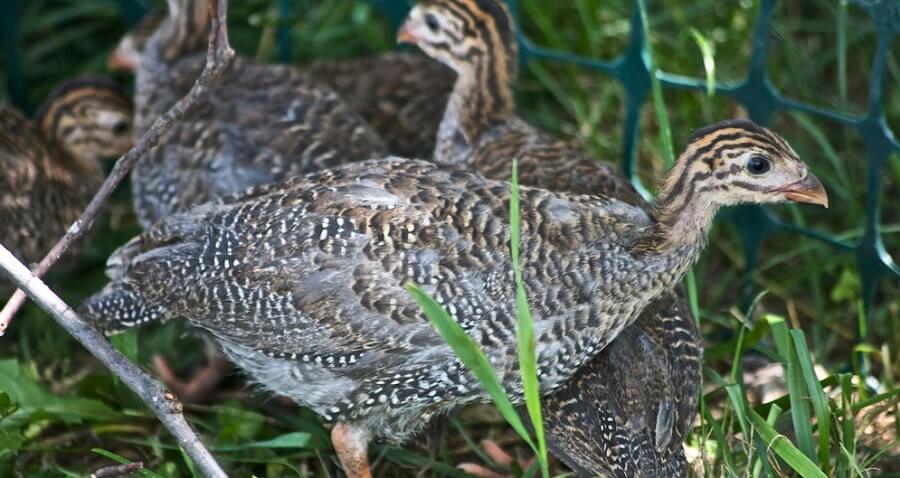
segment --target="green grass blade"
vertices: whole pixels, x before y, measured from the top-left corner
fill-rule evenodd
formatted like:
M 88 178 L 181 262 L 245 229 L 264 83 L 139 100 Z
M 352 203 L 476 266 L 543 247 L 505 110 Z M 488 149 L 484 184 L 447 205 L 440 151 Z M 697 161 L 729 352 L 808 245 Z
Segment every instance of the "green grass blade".
M 716 81 L 715 73 L 714 44 L 707 39 L 702 33 L 693 27 L 688 30 L 701 52 L 705 72 L 706 82 L 707 94 L 710 98 L 715 95 Z
M 855 454 L 856 446 L 855 425 L 854 420 L 852 375 L 848 374 L 842 374 L 839 376 L 841 395 L 841 407 L 842 411 L 841 418 L 841 447 L 849 451 L 851 456 Z M 846 455 L 842 454 L 837 471 L 845 476 L 849 474 L 847 467 L 853 467 Z
M 798 447 L 810 459 L 815 459 L 816 455 L 812 431 L 810 410 L 807 401 L 806 386 L 801 375 L 801 370 L 785 320 L 781 317 L 768 315 L 766 319 L 770 324 L 778 352 L 782 359 L 789 394 L 791 415 Z
M 549 468 L 541 414 L 540 393 L 537 370 L 536 345 L 532 319 L 522 278 L 519 251 L 520 228 L 519 189 L 517 178 L 517 161 L 514 159 L 512 167 L 512 180 L 510 200 L 511 250 L 516 286 L 517 339 L 520 369 L 523 384 L 526 407 L 534 430 L 538 448 L 541 470 L 544 477 L 549 477 Z
M 819 437 L 819 463 L 823 466 L 829 466 L 830 457 L 831 411 L 829 407 L 827 398 L 815 373 L 811 356 L 808 349 L 803 330 L 791 330 L 790 333 L 806 387 L 817 419 L 817 429 Z
M 723 459 L 726 468 L 730 474 L 735 475 L 735 466 L 734 461 L 731 455 L 727 437 L 718 420 L 714 418 L 706 405 L 705 399 L 701 396 L 701 415 L 705 425 L 710 427 L 716 442 L 716 446 L 715 450 L 717 455 Z
M 649 23 L 646 8 L 646 0 L 638 0 L 638 4 L 643 25 L 644 25 L 644 34 L 645 52 L 650 72 L 653 102 L 660 129 L 660 141 L 666 166 L 669 168 L 674 164 L 675 159 L 675 155 L 672 143 L 672 138 L 670 124 L 664 101 L 661 84 L 657 76 L 658 68 L 654 59 L 653 52 L 650 41 L 650 34 Z
M 407 288 L 437 331 L 453 350 L 464 366 L 473 373 L 491 397 L 500 413 L 527 444 L 538 454 L 537 448 L 507 395 L 490 363 L 478 346 L 438 303 L 427 293 L 414 285 L 410 284 Z
M 763 443 L 762 446 L 757 446 L 761 454 L 760 460 L 756 462 L 753 468 L 753 478 L 759 478 L 761 470 L 765 469 L 767 478 L 769 476 L 776 476 L 771 467 L 763 452 L 764 452 L 766 447 Z M 777 405 L 773 404 L 770 408 L 766 419 L 766 423 L 773 427 L 783 410 Z M 755 441 L 761 442 L 761 437 L 757 434 L 755 437 Z
M 750 428 L 747 416 L 747 408 L 742 388 L 737 384 L 730 384 L 725 386 L 725 390 L 730 400 L 743 435 L 746 437 L 750 437 Z
M 795 446 L 784 436 L 779 433 L 752 409 L 748 409 L 749 417 L 755 428 L 757 433 L 761 436 L 766 445 L 767 449 L 771 449 L 794 470 L 805 478 L 826 478 L 826 475 L 802 452 Z
M 699 299 L 697 280 L 692 268 L 686 275 L 685 282 L 689 305 L 695 323 L 699 325 L 700 318 Z
M 839 0 L 837 8 L 837 29 L 838 59 L 838 84 L 840 99 L 846 104 L 848 98 L 847 75 L 847 12 L 848 0 Z

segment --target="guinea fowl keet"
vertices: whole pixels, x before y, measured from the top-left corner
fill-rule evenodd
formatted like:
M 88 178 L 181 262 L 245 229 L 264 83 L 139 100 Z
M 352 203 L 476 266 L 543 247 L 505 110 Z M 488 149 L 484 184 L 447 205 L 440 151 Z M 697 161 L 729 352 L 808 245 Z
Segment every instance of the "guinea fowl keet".
M 444 65 L 420 54 L 389 52 L 371 56 L 335 61 L 317 61 L 299 68 L 300 73 L 313 82 L 335 91 L 384 141 L 390 154 L 406 157 L 429 158 L 434 150 L 435 138 L 446 103 L 455 79 L 455 73 Z M 121 40 L 107 61 L 112 69 L 135 72 L 138 68 L 147 42 L 165 16 L 156 11 L 151 11 Z
M 137 163 L 132 176 L 135 207 L 142 226 L 148 227 L 160 218 L 194 205 L 253 186 L 349 162 L 384 155 L 385 147 L 381 140 L 335 93 L 316 84 L 298 69 L 285 66 L 261 65 L 237 56 L 222 75 L 217 86 L 206 92 L 202 102 L 160 140 L 160 144 Z M 141 52 L 136 71 L 136 130 L 140 135 L 190 89 L 204 66 L 209 16 L 206 3 L 198 0 L 169 0 L 169 16 L 161 21 Z
M 428 55 L 453 69 L 457 77 L 439 129 L 434 157 L 437 163 L 468 167 L 492 179 L 510 179 L 512 159 L 518 160 L 518 173 L 521 184 L 581 194 L 595 194 L 601 191 L 621 198 L 633 204 L 641 199 L 630 185 L 619 177 L 611 165 L 591 158 L 572 145 L 546 134 L 516 116 L 513 92 L 518 73 L 517 41 L 514 21 L 503 3 L 495 0 L 424 0 L 415 6 L 398 32 L 398 42 L 415 44 Z
M 665 296 L 649 306 L 634 324 L 626 328 L 612 343 L 581 368 L 575 376 L 542 400 L 546 439 L 555 456 L 583 476 L 677 477 L 687 472 L 682 442 L 695 417 L 697 396 L 699 392 L 701 348 L 693 319 L 680 295 Z M 517 67 L 515 24 L 502 2 L 445 0 L 418 3 L 397 35 L 400 40 L 420 45 L 426 52 L 453 67 L 459 74 L 441 132 L 443 146 L 435 154 L 446 163 L 467 165 L 490 179 L 508 179 L 512 158 L 518 158 L 525 166 L 520 183 L 556 191 L 597 194 L 616 198 L 645 210 L 649 207 L 626 179 L 614 173 L 610 166 L 590 158 L 569 145 L 543 133 L 515 116 L 512 100 Z M 460 466 L 476 476 L 498 476 L 480 465 L 464 464 Z
M 521 399 L 514 320 L 515 297 L 509 250 L 509 184 L 422 161 L 387 158 L 348 165 L 254 189 L 165 218 L 121 248 L 109 261 L 110 284 L 81 307 L 85 318 L 116 328 L 180 315 L 211 334 L 235 363 L 266 388 L 311 408 L 334 425 L 331 438 L 349 476 L 370 476 L 365 443 L 374 436 L 401 443 L 436 415 L 463 404 L 488 400 L 487 396 L 424 317 L 404 286 L 415 282 L 436 298 L 481 347 L 514 400 Z M 718 208 L 747 202 L 770 203 L 792 200 L 826 205 L 825 190 L 782 138 L 750 121 L 716 123 L 695 133 L 661 189 L 659 207 L 651 214 L 613 198 L 522 188 L 522 274 L 534 318 L 541 389 L 547 393 L 566 381 L 658 297 L 671 291 L 700 254 Z
M 445 66 L 423 55 L 398 52 L 390 52 L 368 57 L 337 61 L 318 61 L 303 67 L 311 77 L 336 91 L 384 140 L 390 153 L 401 157 L 430 158 L 435 147 L 436 134 L 449 96 L 455 80 L 455 73 Z
M 104 78 L 85 77 L 64 82 L 55 88 L 38 110 L 33 122 L 9 105 L 0 105 L 0 225 L 0 242 L 25 263 L 38 262 L 80 214 L 101 184 L 103 173 L 99 159 L 121 155 L 132 145 L 132 107 L 130 99 L 117 85 Z M 12 288 L 4 279 L 0 285 L 0 293 L 8 293 Z

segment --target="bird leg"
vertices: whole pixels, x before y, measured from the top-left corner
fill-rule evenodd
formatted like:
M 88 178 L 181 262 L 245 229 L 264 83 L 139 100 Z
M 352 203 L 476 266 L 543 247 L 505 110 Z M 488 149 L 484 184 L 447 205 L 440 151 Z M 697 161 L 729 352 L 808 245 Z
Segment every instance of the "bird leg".
M 338 423 L 332 428 L 331 435 L 332 442 L 344 471 L 348 478 L 372 478 L 372 472 L 368 461 L 367 450 L 369 435 L 365 429 L 345 423 Z
M 496 464 L 503 470 L 511 470 L 515 459 L 505 451 L 495 442 L 491 440 L 482 440 L 482 447 L 485 454 Z M 456 467 L 469 474 L 478 478 L 512 478 L 513 474 L 503 474 L 495 472 L 482 465 L 471 463 L 462 463 Z M 535 463 L 535 458 L 533 457 L 519 463 L 521 470 L 527 470 Z
M 186 381 L 178 377 L 166 359 L 158 355 L 153 358 L 154 366 L 161 381 L 184 403 L 202 403 L 207 399 L 212 391 L 220 384 L 232 367 L 230 362 L 217 352 L 213 352 L 208 355 L 208 363 Z

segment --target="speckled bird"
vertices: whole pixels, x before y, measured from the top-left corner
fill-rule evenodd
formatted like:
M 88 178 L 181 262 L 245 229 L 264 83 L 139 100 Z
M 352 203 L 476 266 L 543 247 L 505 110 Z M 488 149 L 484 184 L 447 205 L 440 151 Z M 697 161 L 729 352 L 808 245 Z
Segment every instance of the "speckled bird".
M 580 477 L 649 478 L 673 478 L 686 476 L 688 467 L 682 443 L 693 426 L 698 404 L 702 353 L 698 330 L 680 288 L 650 303 L 632 325 L 626 327 L 610 344 L 576 372 L 574 376 L 541 400 L 544 431 L 548 450 Z M 483 451 L 501 466 L 512 462 L 513 458 L 494 442 L 487 440 Z M 502 474 L 475 463 L 463 463 L 457 467 L 478 478 L 501 478 Z
M 383 142 L 337 94 L 313 82 L 298 69 L 286 66 L 261 65 L 237 56 L 215 86 L 206 93 L 200 105 L 185 116 L 135 168 L 132 177 L 135 206 L 142 226 L 148 227 L 160 218 L 194 205 L 254 186 L 349 162 L 383 156 L 386 150 Z M 191 88 L 204 66 L 209 17 L 206 2 L 199 0 L 169 0 L 169 14 L 158 26 L 144 47 L 136 72 L 136 132 L 141 134 Z
M 102 182 L 103 174 L 99 159 L 121 155 L 132 145 L 132 104 L 125 92 L 109 80 L 97 77 L 84 77 L 62 83 L 55 88 L 38 110 L 33 121 L 9 105 L 0 105 L 0 225 L 0 242 L 26 263 L 39 261 L 80 214 Z M 8 292 L 11 288 L 3 279 L 0 292 Z
M 405 287 L 417 283 L 447 309 L 450 315 L 480 345 L 514 401 L 522 400 L 515 335 L 515 289 L 509 252 L 509 183 L 422 161 L 389 158 L 356 163 L 262 187 L 168 217 L 121 248 L 108 262 L 111 284 L 82 305 L 82 314 L 102 327 L 118 328 L 181 316 L 213 336 L 231 359 L 264 387 L 309 407 L 333 424 L 332 441 L 349 476 L 370 476 L 366 441 L 375 436 L 398 444 L 406 440 L 434 416 L 464 404 L 488 400 L 486 393 L 430 325 Z M 716 213 L 720 207 L 744 203 L 773 203 L 788 200 L 827 205 L 825 189 L 781 137 L 746 120 L 719 123 L 697 131 L 664 182 L 652 214 L 611 197 L 568 194 L 527 187 L 521 190 L 523 279 L 534 319 L 541 391 L 548 393 L 566 381 L 658 297 L 672 290 L 699 256 Z
M 544 133 L 516 115 L 514 100 L 514 87 L 518 73 L 517 39 L 514 21 L 504 3 L 496 0 L 425 0 L 415 5 L 398 32 L 398 42 L 414 44 L 427 54 L 456 71 L 457 77 L 439 129 L 433 159 L 439 163 L 470 168 L 489 178 L 510 179 L 512 159 L 517 159 L 520 183 L 538 187 L 581 194 L 611 193 L 632 203 L 640 199 L 628 184 L 620 180 L 612 166 L 588 156 L 576 146 Z
M 388 151 L 392 154 L 405 157 L 430 158 L 434 149 L 436 133 L 456 75 L 451 69 L 421 54 L 398 52 L 388 52 L 375 55 L 336 61 L 318 61 L 299 67 L 299 73 L 310 80 L 334 91 L 384 140 Z M 132 72 L 137 71 L 147 42 L 160 23 L 165 19 L 165 15 L 156 10 L 148 13 L 120 42 L 109 58 L 108 64 L 112 69 Z
M 542 403 L 545 431 L 550 452 L 583 477 L 608 476 L 617 478 L 686 477 L 687 467 L 683 444 L 696 416 L 699 393 L 702 350 L 697 329 L 687 304 L 679 292 L 667 294 L 651 303 L 631 326 L 626 327 L 608 346 Z
M 667 296 L 650 305 L 642 316 L 566 383 L 543 400 L 547 441 L 556 456 L 583 476 L 676 477 L 687 473 L 682 442 L 694 419 L 699 388 L 700 343 L 693 320 L 680 297 Z M 492 179 L 508 179 L 512 158 L 518 158 L 523 164 L 520 183 L 556 191 L 597 194 L 616 198 L 645 210 L 649 207 L 626 179 L 614 173 L 612 168 L 581 153 L 577 148 L 540 131 L 516 116 L 512 101 L 517 64 L 515 24 L 502 2 L 446 0 L 420 2 L 411 12 L 398 34 L 399 41 L 413 43 L 460 73 L 441 130 L 443 141 L 436 155 L 442 163 L 463 164 Z M 463 464 L 467 471 L 480 477 L 497 475 L 476 464 Z

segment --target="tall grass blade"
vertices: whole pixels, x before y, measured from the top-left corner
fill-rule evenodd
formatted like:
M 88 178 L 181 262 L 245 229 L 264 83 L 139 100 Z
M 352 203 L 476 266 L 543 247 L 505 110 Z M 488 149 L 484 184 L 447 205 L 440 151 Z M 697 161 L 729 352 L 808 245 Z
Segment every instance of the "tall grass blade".
M 838 85 L 840 98 L 845 105 L 848 99 L 847 76 L 847 14 L 848 0 L 839 0 L 837 8 L 837 24 L 838 72 Z
M 674 163 L 675 155 L 673 148 L 670 124 L 668 114 L 665 107 L 661 84 L 657 76 L 658 70 L 651 45 L 650 38 L 651 35 L 646 7 L 646 0 L 638 0 L 638 6 L 640 10 L 641 19 L 644 29 L 644 38 L 646 58 L 650 74 L 653 100 L 655 110 L 660 129 L 660 146 L 662 147 L 664 160 L 667 168 L 671 168 Z
M 819 463 L 824 466 L 829 466 L 830 460 L 830 448 L 831 414 L 827 398 L 815 373 L 812 359 L 807 346 L 803 330 L 791 330 L 790 333 L 806 387 L 817 419 L 817 429 L 819 437 Z
M 743 391 L 739 384 L 730 384 L 725 386 L 725 390 L 730 400 L 741 430 L 744 436 L 747 437 L 751 436 L 746 403 Z
M 765 468 L 765 477 L 776 476 L 769 463 L 765 455 L 766 448 L 759 435 L 758 434 L 754 436 L 760 455 L 760 460 L 756 462 L 753 468 L 753 478 L 759 477 L 761 471 Z M 773 427 L 783 410 L 777 404 L 773 404 L 770 408 L 766 419 L 766 423 Z
M 768 315 L 766 319 L 770 324 L 778 352 L 782 359 L 789 394 L 791 415 L 798 447 L 810 459 L 815 459 L 816 455 L 812 431 L 810 410 L 807 401 L 806 386 L 801 375 L 801 370 L 785 320 L 781 317 Z
M 440 335 L 449 345 L 465 367 L 473 373 L 488 393 L 498 410 L 510 425 L 533 450 L 537 454 L 538 450 L 505 391 L 493 368 L 478 346 L 450 316 L 443 307 L 439 304 L 426 292 L 411 283 L 407 288 Z
M 540 399 L 540 387 L 538 381 L 536 350 L 536 343 L 533 327 L 533 323 L 522 278 L 519 251 L 520 228 L 519 191 L 517 176 L 517 161 L 514 159 L 512 167 L 512 180 L 510 200 L 511 253 L 516 285 L 517 338 L 520 369 L 523 384 L 525 403 L 534 431 L 537 442 L 541 469 L 544 477 L 550 477 L 546 445 L 543 428 Z
M 795 446 L 787 438 L 779 433 L 752 409 L 748 409 L 749 417 L 757 432 L 761 437 L 766 445 L 766 449 L 771 449 L 795 471 L 805 478 L 826 478 L 826 476 L 816 465 L 816 464 Z
M 839 377 L 841 396 L 841 441 L 840 445 L 843 449 L 848 450 L 850 455 L 855 455 L 856 443 L 853 402 L 853 394 L 852 375 L 848 374 L 841 374 Z M 847 468 L 852 466 L 846 455 L 842 455 L 836 472 L 844 474 L 838 476 L 846 476 L 850 473 Z
M 703 59 L 706 81 L 706 88 L 707 96 L 711 97 L 715 95 L 716 82 L 715 71 L 716 73 L 714 54 L 714 44 L 707 39 L 700 31 L 692 27 L 688 30 L 700 50 Z

